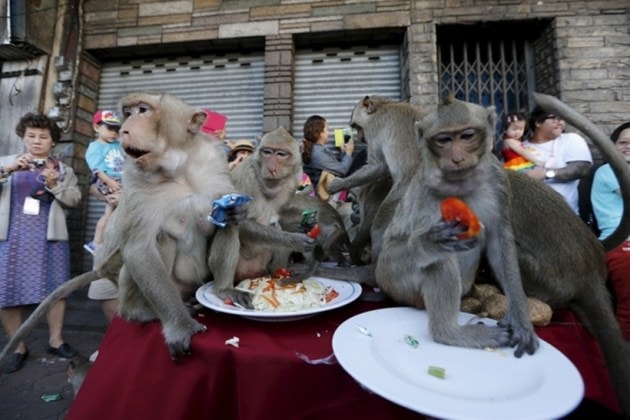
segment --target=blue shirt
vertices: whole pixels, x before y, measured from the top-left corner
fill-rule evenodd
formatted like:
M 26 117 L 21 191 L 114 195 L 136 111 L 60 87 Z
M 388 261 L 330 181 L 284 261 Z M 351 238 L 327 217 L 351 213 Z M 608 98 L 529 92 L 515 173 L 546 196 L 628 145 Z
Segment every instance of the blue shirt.
M 88 146 L 85 158 L 87 164 L 92 172 L 93 173 L 104 172 L 108 177 L 119 179 L 122 177 L 122 170 L 126 155 L 118 139 L 110 143 L 94 140 Z
M 598 226 L 601 232 L 599 239 L 603 240 L 612 234 L 619 224 L 623 213 L 623 201 L 619 191 L 619 183 L 609 163 L 599 167 L 595 173 L 591 191 L 591 199 L 592 205 Z

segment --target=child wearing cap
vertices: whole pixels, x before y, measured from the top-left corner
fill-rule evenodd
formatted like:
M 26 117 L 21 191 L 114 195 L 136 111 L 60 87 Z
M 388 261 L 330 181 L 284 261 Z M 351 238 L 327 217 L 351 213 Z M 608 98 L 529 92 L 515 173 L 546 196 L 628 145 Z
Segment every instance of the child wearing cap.
M 93 241 L 83 247 L 93 254 L 97 246 L 102 240 L 104 230 L 108 220 L 116 206 L 121 187 L 122 169 L 126 155 L 117 136 L 121 125 L 121 120 L 116 112 L 108 110 L 99 110 L 93 116 L 93 128 L 96 133 L 96 138 L 88 146 L 85 159 L 93 175 L 93 180 L 89 191 L 99 199 L 106 201 L 105 212 L 96 224 Z

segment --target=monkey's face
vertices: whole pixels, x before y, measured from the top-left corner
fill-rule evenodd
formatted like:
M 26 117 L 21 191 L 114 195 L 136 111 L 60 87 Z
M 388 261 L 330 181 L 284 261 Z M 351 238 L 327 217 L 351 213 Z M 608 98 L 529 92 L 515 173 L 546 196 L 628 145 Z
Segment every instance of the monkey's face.
M 281 184 L 289 177 L 294 177 L 298 183 L 300 179 L 296 177 L 296 173 L 300 172 L 301 158 L 299 143 L 281 127 L 263 136 L 260 144 L 255 153 L 254 158 L 259 163 L 260 172 L 260 176 L 264 181 L 267 186 L 271 187 L 275 183 Z
M 479 159 L 485 150 L 485 130 L 478 127 L 469 127 L 457 130 L 440 132 L 431 137 L 427 140 L 427 144 L 431 153 L 434 157 L 440 170 L 445 180 L 453 182 L 466 179 L 474 172 L 479 163 Z
M 173 153 L 167 153 L 168 149 L 172 151 L 182 148 L 191 142 L 203 121 L 203 113 L 196 111 L 172 95 L 155 95 L 139 93 L 126 96 L 122 101 L 122 112 L 125 120 L 120 130 L 121 144 L 127 154 L 140 169 L 147 171 L 157 170 L 159 166 L 163 166 L 167 162 L 161 162 L 167 155 L 172 157 Z

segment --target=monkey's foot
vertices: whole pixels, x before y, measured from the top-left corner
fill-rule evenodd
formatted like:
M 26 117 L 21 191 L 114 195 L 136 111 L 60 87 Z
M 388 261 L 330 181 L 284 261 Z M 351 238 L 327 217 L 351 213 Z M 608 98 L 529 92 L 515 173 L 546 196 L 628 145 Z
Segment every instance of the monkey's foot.
M 500 347 L 511 347 L 512 339 L 512 335 L 510 329 L 502 326 L 488 326 L 481 323 L 459 326 L 454 329 L 440 331 L 432 330 L 432 337 L 436 342 L 448 345 L 470 348 L 484 348 L 489 347 L 493 348 Z
M 181 364 L 181 356 L 191 357 L 192 353 L 190 349 L 191 337 L 197 333 L 206 331 L 206 326 L 191 318 L 189 318 L 189 322 L 185 325 L 177 324 L 163 326 L 163 333 L 172 360 L 177 364 Z

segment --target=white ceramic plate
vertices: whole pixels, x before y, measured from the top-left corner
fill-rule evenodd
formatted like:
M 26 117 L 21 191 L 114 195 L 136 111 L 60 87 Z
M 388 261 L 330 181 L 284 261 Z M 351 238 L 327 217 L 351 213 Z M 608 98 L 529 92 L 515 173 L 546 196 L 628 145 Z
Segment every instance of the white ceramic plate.
M 322 307 L 306 309 L 301 311 L 281 312 L 267 312 L 250 309 L 243 309 L 230 305 L 224 304 L 222 299 L 218 298 L 213 291 L 213 282 L 206 283 L 196 291 L 196 298 L 199 303 L 215 311 L 242 316 L 251 319 L 262 321 L 278 322 L 283 321 L 291 321 L 305 318 L 321 312 L 332 310 L 346 305 L 357 299 L 361 294 L 362 290 L 360 285 L 354 282 L 334 280 L 320 277 L 311 277 L 321 283 L 326 287 L 331 286 L 340 294 Z
M 572 411 L 582 401 L 584 386 L 578 370 L 561 352 L 542 340 L 535 354 L 515 358 L 513 348 L 503 348 L 492 351 L 454 347 L 436 343 L 429 337 L 427 313 L 414 308 L 402 307 L 376 310 L 357 315 L 343 322 L 335 331 L 332 344 L 335 356 L 344 370 L 365 387 L 386 399 L 407 408 L 432 417 L 455 419 L 529 419 L 558 418 Z M 445 368 L 445 378 L 441 379 L 428 374 L 429 365 Z M 459 313 L 459 324 L 465 324 L 474 315 Z M 417 348 L 412 347 L 405 339 L 406 334 L 418 340 Z M 484 324 L 495 325 L 496 321 L 484 319 Z

